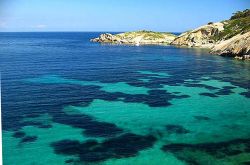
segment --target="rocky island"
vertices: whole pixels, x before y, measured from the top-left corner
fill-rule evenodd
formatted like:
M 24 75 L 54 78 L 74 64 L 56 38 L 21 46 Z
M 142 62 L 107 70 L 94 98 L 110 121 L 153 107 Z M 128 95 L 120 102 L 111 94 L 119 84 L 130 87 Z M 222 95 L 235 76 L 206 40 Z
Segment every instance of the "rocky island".
M 170 44 L 176 37 L 174 34 L 161 32 L 155 32 L 151 31 L 141 30 L 142 31 L 129 32 L 113 35 L 109 33 L 99 35 L 101 36 L 90 41 L 97 42 L 106 43 L 125 44 L 139 45 L 154 44 Z
M 210 22 L 206 25 L 196 28 L 196 29 L 185 32 L 178 36 L 173 35 L 175 34 L 149 31 L 142 31 L 130 32 L 122 33 L 114 35 L 108 33 L 99 35 L 101 36 L 90 41 L 97 42 L 105 43 L 126 44 L 140 45 L 151 44 L 166 44 L 178 46 L 195 47 L 208 48 L 211 50 L 211 54 L 218 54 L 218 55 L 234 57 L 238 59 L 250 59 L 250 9 L 245 9 L 247 10 L 237 12 L 228 20 L 223 21 L 215 23 Z

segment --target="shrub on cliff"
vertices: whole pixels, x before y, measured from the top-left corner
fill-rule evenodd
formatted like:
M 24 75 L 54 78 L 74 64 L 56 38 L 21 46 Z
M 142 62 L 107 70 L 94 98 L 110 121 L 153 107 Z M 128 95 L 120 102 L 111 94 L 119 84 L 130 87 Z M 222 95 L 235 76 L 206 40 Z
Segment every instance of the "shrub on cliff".
M 238 34 L 242 34 L 246 33 L 250 31 L 250 10 L 248 9 L 247 9 L 243 11 L 239 11 L 234 14 L 230 19 L 223 22 L 225 24 L 224 26 L 224 30 L 221 32 L 216 36 L 213 38 L 216 40 L 228 39 Z
M 250 10 L 248 9 L 247 9 L 243 11 L 238 11 L 235 13 L 234 14 L 230 19 L 231 20 L 240 18 L 249 17 L 250 15 Z

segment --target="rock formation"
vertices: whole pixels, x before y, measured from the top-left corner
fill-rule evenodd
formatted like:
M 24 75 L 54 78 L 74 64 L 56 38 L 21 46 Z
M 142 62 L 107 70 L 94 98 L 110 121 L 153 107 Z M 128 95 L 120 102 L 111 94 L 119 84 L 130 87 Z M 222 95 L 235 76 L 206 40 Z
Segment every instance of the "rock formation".
M 173 45 L 180 46 L 211 48 L 211 53 L 220 55 L 227 56 L 235 57 L 239 59 L 250 59 L 250 10 L 248 9 L 241 12 L 236 13 L 228 20 L 223 21 L 218 23 L 209 23 L 194 30 L 184 33 L 177 37 L 171 44 Z
M 250 32 L 248 32 L 244 34 L 239 34 L 227 40 L 223 41 L 222 41 L 214 46 L 212 49 L 211 53 L 216 54 L 235 57 L 239 59 L 250 59 Z
M 104 34 L 101 34 L 100 37 L 93 39 L 90 40 L 93 42 L 109 43 L 122 44 L 143 45 L 148 44 L 170 44 L 176 37 L 175 35 L 168 33 L 164 33 L 148 31 L 142 30 L 144 31 L 139 31 L 122 33 L 114 35 L 108 33 Z
M 224 27 L 223 23 L 210 23 L 210 24 L 202 26 L 194 30 L 183 33 L 174 40 L 171 44 L 174 45 L 184 46 L 195 47 L 202 47 L 211 48 L 215 43 L 214 36 L 218 35 L 219 33 L 220 32 L 224 30 L 223 25 Z

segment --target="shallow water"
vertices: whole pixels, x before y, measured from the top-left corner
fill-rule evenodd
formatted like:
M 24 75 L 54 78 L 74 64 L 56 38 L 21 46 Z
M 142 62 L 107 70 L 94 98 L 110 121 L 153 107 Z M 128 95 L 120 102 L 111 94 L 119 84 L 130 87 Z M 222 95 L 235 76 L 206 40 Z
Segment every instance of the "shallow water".
M 114 164 L 121 165 L 134 164 L 151 165 L 166 164 L 173 165 L 196 164 L 206 165 L 211 164 L 225 165 L 250 164 L 250 63 L 246 61 L 239 61 L 209 54 L 207 50 L 190 48 L 177 48 L 170 46 L 134 46 L 108 45 L 88 42 L 90 38 L 96 37 L 100 33 L 0 33 L 0 44 L 2 103 L 3 133 L 3 162 L 7 165 L 14 165 L 18 164 L 31 165 L 92 164 L 105 165 Z

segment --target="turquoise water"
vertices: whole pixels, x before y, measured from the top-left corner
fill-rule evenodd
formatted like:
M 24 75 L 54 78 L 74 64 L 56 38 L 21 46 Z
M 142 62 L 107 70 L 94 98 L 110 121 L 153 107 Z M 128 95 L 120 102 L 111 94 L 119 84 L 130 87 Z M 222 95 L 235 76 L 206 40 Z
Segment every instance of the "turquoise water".
M 182 49 L 166 46 L 144 46 L 140 47 L 109 45 L 102 45 L 88 42 L 89 38 L 93 38 L 98 33 L 2 33 L 0 37 L 2 41 L 0 51 L 2 74 L 3 153 L 3 162 L 7 165 L 46 165 L 80 164 L 121 165 L 157 165 L 161 164 L 174 165 L 197 164 L 204 165 L 223 164 L 227 165 L 250 164 L 250 96 L 249 92 L 250 76 L 250 63 L 246 61 L 238 61 L 228 58 L 210 55 L 205 49 Z

